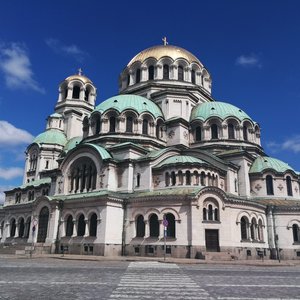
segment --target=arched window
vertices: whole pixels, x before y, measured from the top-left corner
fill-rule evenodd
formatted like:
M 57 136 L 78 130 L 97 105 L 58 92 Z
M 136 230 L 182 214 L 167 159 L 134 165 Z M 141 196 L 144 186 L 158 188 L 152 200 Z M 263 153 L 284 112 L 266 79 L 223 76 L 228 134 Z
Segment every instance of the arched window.
M 240 224 L 241 226 L 241 239 L 243 240 L 247 240 L 248 238 L 247 231 L 247 227 L 248 223 L 245 217 L 242 217 L 241 220 Z
M 229 125 L 228 123 L 228 138 L 231 139 L 235 139 L 235 136 L 234 125 L 230 123 Z
M 200 182 L 202 186 L 205 186 L 205 174 L 202 170 L 200 177 Z
M 21 220 L 19 222 L 19 237 L 22 238 L 24 234 L 25 227 L 25 223 L 23 218 L 21 218 Z
M 167 229 L 166 236 L 169 237 L 175 238 L 176 237 L 175 226 L 175 218 L 173 214 L 169 213 L 165 215 L 165 219 L 167 220 L 168 224 Z
M 159 225 L 158 216 L 156 214 L 152 214 L 149 220 L 150 232 L 150 237 L 158 237 L 159 235 Z
M 141 78 L 141 71 L 142 70 L 138 69 L 136 71 L 136 83 L 139 83 Z
M 165 182 L 166 186 L 169 186 L 170 184 L 170 176 L 168 172 L 166 172 L 165 175 Z
M 186 185 L 191 185 L 191 175 L 190 171 L 186 171 L 185 175 L 186 179 Z
M 68 87 L 65 87 L 63 91 L 63 98 L 66 99 L 67 99 L 68 95 Z
M 273 179 L 271 175 L 267 175 L 266 178 L 266 183 L 267 195 L 274 195 L 273 183 Z
M 97 116 L 96 121 L 96 130 L 95 134 L 99 134 L 101 130 L 101 125 L 100 118 L 101 117 Z
M 31 218 L 29 216 L 26 221 L 25 228 L 25 232 L 24 237 L 27 238 L 29 237 L 30 229 L 31 222 Z
M 178 66 L 178 80 L 180 81 L 184 81 L 184 74 L 183 67 L 182 66 Z
M 85 91 L 85 101 L 87 101 L 88 103 L 89 97 L 90 91 L 91 90 L 87 89 Z
M 252 218 L 250 227 L 251 239 L 254 240 L 256 239 L 255 233 L 256 229 L 256 220 L 253 218 Z
M 97 235 L 97 217 L 96 213 L 93 213 L 90 218 L 89 230 L 90 236 L 96 237 Z
M 263 241 L 263 226 L 261 218 L 258 222 L 258 232 L 257 230 L 258 235 L 258 239 L 259 241 Z
M 202 136 L 201 127 L 199 126 L 197 126 L 195 130 L 195 140 L 197 141 L 201 141 L 202 140 Z
M 10 231 L 10 237 L 14 237 L 16 232 L 16 220 L 14 219 L 12 219 L 10 225 L 11 226 Z
M 128 73 L 127 78 L 127 86 L 131 85 L 130 84 L 130 75 Z
M 199 185 L 199 175 L 197 171 L 194 171 L 193 174 L 194 181 L 194 185 Z
M 247 126 L 244 125 L 243 128 L 243 139 L 247 141 L 248 139 L 248 131 Z
M 192 70 L 191 73 L 191 81 L 194 85 L 196 81 L 195 70 Z
M 78 220 L 78 224 L 77 233 L 78 236 L 84 236 L 85 232 L 85 221 L 84 216 L 85 215 L 81 214 Z
M 140 173 L 137 173 L 136 180 L 136 187 L 140 187 L 140 183 L 141 175 Z
M 139 237 L 144 237 L 145 235 L 145 226 L 144 217 L 141 215 L 139 215 L 136 220 L 136 236 Z
M 109 127 L 109 132 L 115 132 L 116 126 L 116 119 L 113 115 L 111 118 L 110 116 L 109 123 L 110 126 Z
M 178 179 L 178 185 L 183 185 L 183 174 L 181 170 L 178 171 L 178 177 L 177 175 Z
M 203 211 L 203 220 L 206 221 L 207 219 L 207 210 L 204 206 Z
M 219 220 L 219 213 L 218 208 L 215 208 L 214 211 L 214 220 L 217 221 Z
M 79 86 L 75 86 L 73 87 L 73 91 L 72 98 L 75 99 L 79 99 L 80 95 L 80 87 Z
M 154 80 L 154 66 L 150 65 L 152 66 L 149 66 L 148 71 L 148 80 Z
M 126 132 L 128 133 L 132 133 L 133 131 L 133 118 L 130 116 L 126 118 Z
M 211 127 L 211 139 L 218 139 L 218 126 L 216 124 L 212 124 Z
M 163 79 L 169 79 L 169 66 L 166 64 L 164 64 L 163 67 Z
M 211 204 L 209 205 L 208 206 L 208 220 L 211 221 L 213 220 L 213 208 Z
M 172 171 L 171 174 L 171 182 L 172 186 L 175 186 L 176 184 L 176 175 L 174 171 Z
M 287 194 L 289 196 L 293 196 L 292 188 L 292 184 L 291 177 L 289 176 L 286 177 Z
M 39 215 L 38 226 L 38 231 L 37 242 L 40 243 L 44 243 L 46 239 L 47 235 L 48 226 L 49 216 L 49 210 L 46 206 L 42 208 Z
M 142 134 L 148 135 L 148 123 L 149 123 L 147 119 L 143 119 L 142 128 Z
M 297 224 L 293 224 L 292 228 L 293 232 L 293 239 L 295 243 L 296 243 L 300 242 L 300 233 L 299 226 Z
M 70 214 L 67 219 L 66 228 L 66 236 L 71 237 L 73 234 L 73 218 Z

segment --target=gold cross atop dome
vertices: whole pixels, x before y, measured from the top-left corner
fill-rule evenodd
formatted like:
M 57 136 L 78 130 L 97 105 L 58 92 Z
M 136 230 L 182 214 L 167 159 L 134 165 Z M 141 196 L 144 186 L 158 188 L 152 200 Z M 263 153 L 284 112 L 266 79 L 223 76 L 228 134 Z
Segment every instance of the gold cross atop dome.
M 162 37 L 162 40 L 164 44 L 164 46 L 168 45 L 167 38 L 168 37 L 164 37 L 163 39 Z

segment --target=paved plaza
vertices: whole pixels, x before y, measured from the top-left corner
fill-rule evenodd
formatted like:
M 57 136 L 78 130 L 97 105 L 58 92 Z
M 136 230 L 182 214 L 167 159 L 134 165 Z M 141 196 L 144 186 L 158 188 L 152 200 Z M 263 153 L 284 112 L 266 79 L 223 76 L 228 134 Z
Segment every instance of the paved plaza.
M 166 263 L 154 261 L 101 261 L 65 260 L 54 258 L 20 258 L 12 257 L 0 257 L 0 299 L 128 299 L 272 299 L 300 299 L 300 266 L 266 266 L 219 264 L 186 264 Z

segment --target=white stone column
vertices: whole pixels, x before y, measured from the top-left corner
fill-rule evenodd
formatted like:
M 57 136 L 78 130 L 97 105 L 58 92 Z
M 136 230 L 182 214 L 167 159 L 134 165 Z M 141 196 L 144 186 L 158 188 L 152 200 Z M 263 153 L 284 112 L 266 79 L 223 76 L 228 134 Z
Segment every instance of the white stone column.
M 73 219 L 73 232 L 72 237 L 76 237 L 77 235 L 77 223 L 75 219 Z
M 144 220 L 145 226 L 145 238 L 149 237 L 150 235 L 149 221 L 148 220 Z
M 163 220 L 159 220 L 159 239 L 163 239 L 164 237 L 164 229 Z
M 85 232 L 84 237 L 86 237 L 90 235 L 89 230 L 89 220 L 87 219 L 83 220 L 85 221 Z
M 141 82 L 147 81 L 148 79 L 148 68 L 146 66 L 142 66 L 141 69 Z
M 163 66 L 161 64 L 157 64 L 155 67 L 155 71 L 156 71 L 154 75 L 154 79 L 161 79 L 159 80 L 163 79 Z

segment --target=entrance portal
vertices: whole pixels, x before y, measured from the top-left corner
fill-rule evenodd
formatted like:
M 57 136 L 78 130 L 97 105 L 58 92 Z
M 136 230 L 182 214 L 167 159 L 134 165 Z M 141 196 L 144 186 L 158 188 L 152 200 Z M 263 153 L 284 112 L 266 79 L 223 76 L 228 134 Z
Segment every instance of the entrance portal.
M 212 229 L 206 229 L 205 232 L 206 247 L 206 251 L 213 252 L 218 252 L 220 251 L 219 242 L 219 234 L 218 230 Z
M 44 243 L 46 239 L 47 235 L 48 224 L 49 216 L 49 210 L 46 206 L 42 208 L 39 216 L 38 227 L 39 228 L 38 231 L 37 242 L 40 243 Z

